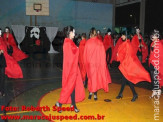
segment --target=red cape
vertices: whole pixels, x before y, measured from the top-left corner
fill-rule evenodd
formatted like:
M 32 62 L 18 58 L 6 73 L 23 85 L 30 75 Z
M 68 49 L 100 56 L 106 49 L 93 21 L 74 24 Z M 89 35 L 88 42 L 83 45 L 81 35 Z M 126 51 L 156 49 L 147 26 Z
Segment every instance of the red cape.
M 139 40 L 137 35 L 136 35 L 132 38 L 131 45 L 132 43 L 134 53 L 137 54 L 138 49 L 140 51 L 142 51 L 142 64 L 143 63 L 147 62 L 146 61 L 146 59 L 148 55 L 148 47 L 145 43 L 142 36 L 140 35 L 142 41 L 142 45 L 145 47 L 142 47 L 142 50 L 138 47 L 139 45 Z
M 86 73 L 84 65 L 84 61 L 83 57 L 84 49 L 86 41 L 86 39 L 84 39 L 80 41 L 79 50 L 79 67 L 81 72 L 82 78 L 82 80 L 85 81 Z
M 103 45 L 104 43 L 105 51 L 107 51 L 111 46 L 112 52 L 113 55 L 114 45 L 113 40 L 111 36 L 111 35 L 106 34 L 104 38 Z M 109 53 L 107 57 L 106 58 L 108 62 L 109 59 Z M 110 62 L 108 63 L 111 63 L 111 59 Z
M 84 60 L 85 68 L 87 73 L 88 81 L 88 90 L 91 92 L 95 92 L 100 89 L 104 89 L 106 93 L 107 91 L 108 93 L 108 83 L 111 83 L 110 73 L 109 73 L 106 62 L 106 55 L 104 46 L 102 42 L 96 37 L 87 40 L 84 51 Z
M 23 74 L 21 69 L 18 63 L 16 63 L 18 62 L 14 60 L 13 57 L 12 58 L 9 54 L 8 56 L 7 50 L 7 46 L 4 42 L 2 37 L 0 37 L 0 49 L 4 51 L 4 55 L 6 60 L 7 67 L 5 69 L 5 74 L 10 78 L 23 78 Z
M 151 82 L 151 79 L 149 74 L 144 68 L 137 57 L 130 42 L 130 40 L 127 40 L 121 44 L 118 49 L 117 60 L 120 61 L 119 69 L 125 77 L 126 79 L 135 84 L 142 81 L 146 81 Z
M 111 61 L 110 61 L 112 64 L 112 61 L 117 61 L 117 54 L 118 48 L 123 42 L 121 38 L 119 38 L 114 48 L 112 55 Z
M 159 79 L 160 87 L 163 86 L 163 40 L 159 40 L 155 43 L 157 43 L 155 46 L 153 52 L 151 49 L 150 52 L 149 63 L 151 63 L 159 72 Z M 152 46 L 154 42 L 152 42 L 151 45 Z
M 65 38 L 63 46 L 63 63 L 62 80 L 62 89 L 60 95 L 59 102 L 63 104 L 70 103 L 71 103 L 71 94 L 75 87 L 75 101 L 78 102 L 83 101 L 85 97 L 85 93 L 84 86 L 83 84 L 81 75 L 78 64 L 79 51 L 77 47 L 74 43 L 73 41 L 68 38 Z
M 12 35 L 13 34 L 9 34 L 8 39 L 7 41 L 6 37 L 7 35 L 5 32 L 3 35 L 3 38 L 6 44 L 8 45 L 8 44 L 12 46 L 13 48 L 13 52 L 12 57 L 17 61 L 23 60 L 24 59 L 28 57 L 28 55 L 27 55 L 22 51 L 18 48 Z
M 97 38 L 103 42 L 103 37 L 102 36 L 98 34 L 97 37 Z
M 111 35 L 106 34 L 103 41 L 103 42 L 106 52 L 111 46 L 113 52 L 113 47 L 114 47 L 113 43 L 113 39 L 112 39 Z

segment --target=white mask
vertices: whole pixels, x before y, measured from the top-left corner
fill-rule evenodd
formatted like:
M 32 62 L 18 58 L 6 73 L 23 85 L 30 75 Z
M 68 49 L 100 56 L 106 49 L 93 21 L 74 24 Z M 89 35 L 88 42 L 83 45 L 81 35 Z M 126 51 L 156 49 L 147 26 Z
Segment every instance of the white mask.
M 5 30 L 6 33 L 10 31 L 9 30 L 7 27 Z
M 75 29 L 73 29 L 73 32 L 75 36 Z
M 153 35 L 152 37 L 151 35 L 151 40 L 157 40 L 159 37 L 157 35 Z
M 140 30 L 138 29 L 136 29 L 136 33 L 140 33 Z
M 74 28 L 71 34 L 71 37 L 69 37 L 73 39 L 75 36 L 75 30 Z M 77 38 L 77 35 L 76 36 Z
M 111 32 L 108 32 L 108 35 L 111 35 Z
M 40 37 L 40 29 L 36 27 L 34 27 L 30 32 L 30 36 L 31 38 L 34 37 L 37 39 L 41 38 Z

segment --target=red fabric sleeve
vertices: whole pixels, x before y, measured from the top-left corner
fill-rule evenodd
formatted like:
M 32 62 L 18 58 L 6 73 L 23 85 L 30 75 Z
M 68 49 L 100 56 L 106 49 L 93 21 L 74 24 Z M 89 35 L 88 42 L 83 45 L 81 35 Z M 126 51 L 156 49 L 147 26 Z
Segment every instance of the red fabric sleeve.
M 117 61 L 117 52 L 119 47 L 123 42 L 121 38 L 119 38 L 114 48 L 112 55 L 111 62 L 112 64 L 112 61 Z
M 86 73 L 84 65 L 84 49 L 86 41 L 84 38 L 83 40 L 81 40 L 79 47 L 79 66 L 81 73 L 83 82 L 84 80 L 85 82 Z
M 120 62 L 119 69 L 126 79 L 135 84 L 142 81 L 146 81 L 151 82 L 151 79 L 149 74 L 144 68 L 140 62 L 136 55 L 133 51 L 133 49 L 132 45 L 131 45 L 129 40 L 128 40 L 124 42 L 123 42 L 118 49 L 118 54 L 117 58 Z

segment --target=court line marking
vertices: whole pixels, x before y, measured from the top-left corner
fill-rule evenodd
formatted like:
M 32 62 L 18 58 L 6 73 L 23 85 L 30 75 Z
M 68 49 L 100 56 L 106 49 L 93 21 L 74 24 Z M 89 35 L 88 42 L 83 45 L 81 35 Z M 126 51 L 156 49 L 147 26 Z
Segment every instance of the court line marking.
M 6 115 L 9 115 L 22 113 L 29 113 L 30 112 L 30 113 L 35 111 L 18 111 L 20 112 L 7 112 Z M 5 114 L 0 114 L 0 116 L 3 115 Z

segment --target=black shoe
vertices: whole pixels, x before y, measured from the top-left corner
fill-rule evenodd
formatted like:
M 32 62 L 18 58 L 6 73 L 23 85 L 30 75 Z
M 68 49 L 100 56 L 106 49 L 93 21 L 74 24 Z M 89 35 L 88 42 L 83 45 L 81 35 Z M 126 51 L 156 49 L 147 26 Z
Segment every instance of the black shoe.
M 61 105 L 58 101 L 55 105 L 56 107 L 61 108 Z M 57 112 L 61 113 L 63 111 L 61 110 Z
M 98 100 L 97 95 L 96 98 L 94 94 L 94 99 L 95 101 Z
M 123 96 L 124 95 L 120 94 L 116 97 L 116 99 L 120 99 L 121 98 L 122 100 Z
M 80 110 L 78 108 L 77 110 L 76 104 L 75 107 L 74 106 L 74 105 L 71 105 L 70 108 L 71 108 L 74 107 L 74 110 L 77 114 Z
M 94 98 L 95 101 L 99 99 L 98 98 Z
M 90 94 L 89 93 L 88 99 L 91 99 L 92 95 Z
M 5 94 L 5 93 L 3 93 L 2 95 L 4 98 Z
M 77 114 L 80 110 L 76 108 L 75 109 L 74 107 L 74 110 Z
M 1 92 L 0 91 L 0 96 L 4 97 L 5 95 L 5 93 Z
M 137 98 L 138 100 L 138 95 L 136 95 L 138 94 L 134 95 L 131 101 L 132 102 L 136 101 Z

